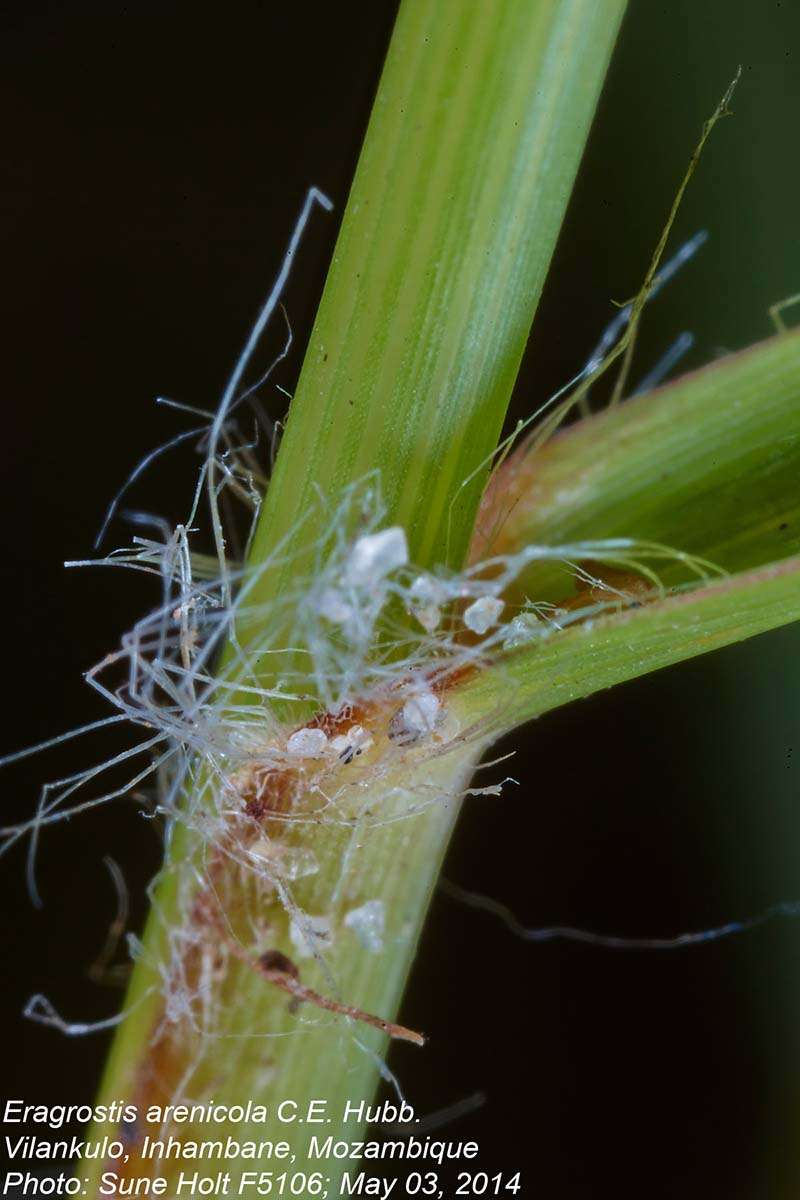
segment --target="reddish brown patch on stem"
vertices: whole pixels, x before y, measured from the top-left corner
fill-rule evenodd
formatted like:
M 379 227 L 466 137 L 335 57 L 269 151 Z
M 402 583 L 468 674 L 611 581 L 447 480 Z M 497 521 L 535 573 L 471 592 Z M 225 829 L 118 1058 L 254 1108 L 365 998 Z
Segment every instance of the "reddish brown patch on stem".
M 621 608 L 638 607 L 660 597 L 661 593 L 654 586 L 651 580 L 631 572 L 623 571 L 604 564 L 589 561 L 582 564 L 588 573 L 597 579 L 596 585 L 579 576 L 575 578 L 576 595 L 565 599 L 558 605 L 563 609 L 580 609 L 590 603 L 609 603 Z
M 221 1003 L 237 985 L 237 976 L 230 972 L 237 962 L 289 996 L 291 1008 L 305 1004 L 379 1030 L 387 1036 L 422 1046 L 425 1038 L 418 1032 L 317 991 L 302 982 L 297 965 L 282 951 L 273 948 L 259 955 L 243 944 L 247 939 L 248 903 L 252 904 L 254 887 L 265 889 L 265 880 L 256 879 L 243 860 L 243 851 L 265 835 L 279 841 L 292 814 L 310 815 L 320 799 L 311 785 L 315 772 L 352 768 L 339 763 L 262 766 L 256 761 L 230 779 L 230 787 L 242 806 L 231 817 L 203 858 L 203 882 L 194 894 L 186 921 L 186 941 L 171 969 L 187 999 L 187 1013 L 174 1017 L 161 1002 L 153 1018 L 146 1054 L 138 1064 L 130 1099 L 143 1111 L 150 1105 L 175 1103 L 197 1051 L 197 1034 L 191 1009 L 202 1006 L 204 991 L 209 985 L 209 962 L 218 974 Z M 392 690 L 368 704 L 354 704 L 337 713 L 320 713 L 306 727 L 322 729 L 329 738 L 345 732 L 353 725 L 361 725 L 378 739 L 387 739 L 390 717 L 396 706 L 396 692 Z M 109 1166 L 127 1177 L 146 1174 L 149 1166 L 139 1158 L 142 1131 L 134 1129 L 127 1131 L 130 1160 L 124 1168 L 115 1163 Z M 457 672 L 430 675 L 430 687 L 441 696 L 473 672 L 466 666 Z M 263 908 L 264 927 L 269 928 L 269 906 L 278 902 L 275 893 L 256 896 Z M 204 1077 L 197 1086 L 213 1087 L 213 1082 Z
M 268 981 L 286 992 L 296 1001 L 303 1001 L 330 1012 L 341 1015 L 378 1029 L 392 1038 L 407 1041 L 419 1046 L 425 1045 L 423 1035 L 399 1024 L 385 1020 L 356 1007 L 342 1003 L 321 994 L 301 983 L 297 966 L 283 954 L 273 951 L 261 956 L 254 965 Z
M 258 967 L 263 973 L 268 974 L 276 972 L 299 980 L 299 970 L 292 960 L 280 951 L 270 950 L 260 956 L 258 960 Z
M 343 707 L 338 713 L 334 714 L 327 712 L 317 715 L 308 723 L 307 728 L 321 728 L 328 738 L 344 733 L 353 725 L 360 725 L 367 727 L 375 715 L 375 705 L 368 706 L 355 703 L 351 703 Z

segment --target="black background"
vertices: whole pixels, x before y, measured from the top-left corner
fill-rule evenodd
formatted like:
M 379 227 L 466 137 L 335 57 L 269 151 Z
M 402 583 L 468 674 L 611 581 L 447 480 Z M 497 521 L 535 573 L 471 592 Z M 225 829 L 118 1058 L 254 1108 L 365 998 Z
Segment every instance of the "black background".
M 88 554 L 107 500 L 140 457 L 183 427 L 181 416 L 154 407 L 156 394 L 211 407 L 272 277 L 307 185 L 320 185 L 342 209 L 395 9 L 392 3 L 297 4 L 31 3 L 2 7 L 2 418 L 3 744 L 9 751 L 104 713 L 79 679 L 153 599 L 137 577 L 101 571 L 64 573 L 62 561 Z M 531 1189 L 549 1196 L 794 1196 L 798 1179 L 797 926 L 785 921 L 725 942 L 661 954 L 522 944 L 492 920 L 439 895 L 434 902 L 402 1017 L 432 1035 L 429 1050 L 392 1057 L 412 1102 L 427 1112 L 480 1090 L 487 1100 L 453 1130 L 481 1138 L 487 1170 L 523 1166 Z M 639 681 L 541 720 L 516 739 L 518 790 L 469 801 L 446 867 L 448 877 L 507 902 L 527 924 L 570 923 L 628 935 L 665 935 L 717 924 L 800 894 L 797 805 L 791 754 L 797 726 L 797 637 L 785 632 Z M 682 327 L 696 331 L 695 364 L 768 333 L 767 304 L 799 288 L 797 155 L 799 18 L 793 7 L 762 0 L 658 3 L 633 0 L 516 393 L 514 413 L 524 413 L 572 374 L 609 315 L 609 299 L 634 292 L 700 127 L 740 61 L 745 66 L 734 119 L 716 134 L 683 211 L 675 241 L 707 225 L 713 240 L 648 316 L 640 352 L 643 371 Z M 42 990 L 72 1019 L 106 1016 L 120 1001 L 85 978 L 108 927 L 114 897 L 101 858 L 109 852 L 123 865 L 140 922 L 143 886 L 158 864 L 158 842 L 131 802 L 122 802 L 52 833 L 41 846 L 40 879 L 47 907 L 35 913 L 25 896 L 23 854 L 2 861 L 2 1093 L 42 1101 L 90 1101 L 107 1046 L 104 1036 L 72 1041 L 20 1019 L 26 997 Z M 306 240 L 287 294 L 297 349 L 277 378 L 292 388 L 338 220 L 319 216 Z M 80 768 L 122 742 L 109 735 L 7 768 L 2 777 L 4 811 L 25 814 L 42 780 Z M 195 465 L 189 450 L 166 459 L 136 490 L 136 502 L 175 521 L 183 515 Z

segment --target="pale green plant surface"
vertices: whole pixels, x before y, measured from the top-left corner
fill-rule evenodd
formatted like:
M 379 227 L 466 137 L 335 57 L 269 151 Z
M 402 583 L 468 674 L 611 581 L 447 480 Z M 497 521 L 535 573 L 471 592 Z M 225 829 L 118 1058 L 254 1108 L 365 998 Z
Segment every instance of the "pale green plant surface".
M 497 474 L 484 500 L 473 540 L 472 559 L 514 551 L 526 544 L 568 542 L 587 537 L 633 537 L 672 546 L 701 556 L 731 572 L 795 554 L 800 547 L 800 493 L 796 485 L 800 472 L 800 333 L 778 336 L 684 377 L 674 383 L 578 422 L 532 453 L 522 446 Z M 531 566 L 515 583 L 512 598 L 561 599 L 570 586 L 564 572 L 542 563 Z M 686 582 L 688 575 L 680 563 L 665 564 L 661 577 L 670 582 Z

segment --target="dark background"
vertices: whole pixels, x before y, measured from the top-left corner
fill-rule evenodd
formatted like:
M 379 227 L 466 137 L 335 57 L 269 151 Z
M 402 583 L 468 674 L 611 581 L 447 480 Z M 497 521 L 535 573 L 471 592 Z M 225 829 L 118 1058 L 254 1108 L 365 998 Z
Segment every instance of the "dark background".
M 275 270 L 306 187 L 318 183 L 342 210 L 394 11 L 391 2 L 280 5 L 237 1 L 227 4 L 30 2 L 2 7 L 0 94 L 2 122 L 3 381 L 1 551 L 5 707 L 1 742 L 9 751 L 105 713 L 80 678 L 154 598 L 138 577 L 99 571 L 65 573 L 61 562 L 88 554 L 108 498 L 142 455 L 185 426 L 179 415 L 155 408 L 156 394 L 211 407 Z M 736 938 L 683 951 L 639 953 L 518 942 L 492 919 L 439 895 L 434 904 L 402 1016 L 432 1035 L 424 1055 L 399 1051 L 393 1061 L 414 1104 L 428 1112 L 481 1090 L 486 1103 L 452 1129 L 482 1139 L 487 1170 L 524 1166 L 529 1190 L 553 1197 L 795 1196 L 799 1179 L 798 925 L 785 919 Z M 756 913 L 777 900 L 800 898 L 796 749 L 800 636 L 790 630 L 661 673 L 542 719 L 517 738 L 519 790 L 469 801 L 445 868 L 449 878 L 508 903 L 526 924 L 571 923 L 620 934 L 665 936 Z M 544 297 L 513 411 L 524 414 L 576 371 L 610 312 L 609 300 L 635 291 L 700 128 L 740 62 L 744 67 L 733 118 L 716 131 L 679 219 L 675 242 L 706 226 L 711 242 L 648 312 L 637 361 L 643 373 L 681 328 L 695 331 L 694 365 L 768 334 L 767 305 L 800 288 L 798 124 L 800 120 L 800 11 L 774 0 L 633 0 Z M 39 1101 L 90 1101 L 107 1046 L 105 1036 L 71 1041 L 20 1019 L 26 997 L 43 990 L 69 1019 L 106 1016 L 120 1001 L 85 978 L 107 930 L 114 898 L 101 858 L 109 852 L 123 865 L 140 921 L 142 888 L 158 863 L 158 842 L 131 802 L 123 802 L 49 834 L 39 856 L 46 909 L 35 913 L 25 896 L 23 854 L 2 861 L 2 1093 Z M 306 241 L 287 294 L 298 343 L 278 382 L 292 388 L 335 234 L 336 219 L 319 216 Z M 81 768 L 122 743 L 109 734 L 9 768 L 2 774 L 4 814 L 27 814 L 43 779 Z M 183 515 L 196 464 L 188 451 L 165 459 L 136 490 L 135 503 L 173 519 Z

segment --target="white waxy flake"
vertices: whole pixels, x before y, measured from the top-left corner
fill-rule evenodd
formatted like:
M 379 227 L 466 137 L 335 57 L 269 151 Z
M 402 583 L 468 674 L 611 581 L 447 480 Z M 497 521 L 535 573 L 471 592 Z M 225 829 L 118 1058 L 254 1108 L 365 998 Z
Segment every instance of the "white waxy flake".
M 438 697 L 431 691 L 424 691 L 411 696 L 405 703 L 401 711 L 402 721 L 407 731 L 414 734 L 423 734 L 431 732 L 435 727 L 441 706 Z
M 522 613 L 514 618 L 507 625 L 503 642 L 504 649 L 511 649 L 526 644 L 542 633 L 542 625 L 533 613 Z
M 504 606 L 504 602 L 496 597 L 484 596 L 474 601 L 464 612 L 464 624 L 473 632 L 479 635 L 485 634 L 490 628 L 496 624 Z
M 418 576 L 409 589 L 409 611 L 428 633 L 432 633 L 437 629 L 441 621 L 441 610 L 440 606 L 443 598 L 442 591 L 428 576 Z
M 392 571 L 408 563 L 408 547 L 404 530 L 397 525 L 378 532 L 360 537 L 354 544 L 345 568 L 346 582 L 352 586 L 367 586 L 378 582 Z
M 353 615 L 353 609 L 334 588 L 325 588 L 319 600 L 318 608 L 320 615 L 332 623 L 343 624 L 349 621 Z
M 360 725 L 353 725 L 346 732 L 331 739 L 329 745 L 330 750 L 345 763 L 360 755 L 367 748 L 372 745 L 373 739 Z
M 413 614 L 423 628 L 429 633 L 433 633 L 439 626 L 441 622 L 441 610 L 436 604 L 429 604 L 420 607 L 416 607 L 412 610 Z
M 299 847 L 284 847 L 280 859 L 284 877 L 291 882 L 315 874 L 319 871 L 319 863 L 314 853 L 310 850 Z
M 272 841 L 264 835 L 248 848 L 248 852 L 253 858 L 269 864 L 271 873 L 273 872 L 289 881 L 293 881 L 317 873 L 319 865 L 315 856 L 311 850 L 298 847 L 287 847 Z
M 344 924 L 353 931 L 363 947 L 371 953 L 379 953 L 383 947 L 383 940 L 385 924 L 385 906 L 383 900 L 369 900 L 362 905 L 349 911 L 344 918 Z
M 319 758 L 325 754 L 328 742 L 326 734 L 320 728 L 303 728 L 292 734 L 287 741 L 287 752 L 291 757 L 306 758 Z
M 320 915 L 306 915 L 302 917 L 292 919 L 289 930 L 291 940 L 299 957 L 310 957 L 315 954 L 324 952 L 331 942 L 331 923 L 328 917 Z

